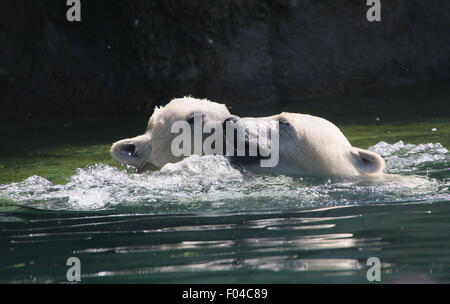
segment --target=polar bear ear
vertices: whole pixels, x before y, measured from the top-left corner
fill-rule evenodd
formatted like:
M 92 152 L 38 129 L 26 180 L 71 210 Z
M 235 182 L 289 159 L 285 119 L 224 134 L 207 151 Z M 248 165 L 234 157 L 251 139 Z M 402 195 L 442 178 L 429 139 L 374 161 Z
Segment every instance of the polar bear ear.
M 385 168 L 385 162 L 381 156 L 376 153 L 366 150 L 358 148 L 352 147 L 351 153 L 353 162 L 358 171 L 363 175 L 366 174 L 374 175 L 375 174 L 382 174 Z

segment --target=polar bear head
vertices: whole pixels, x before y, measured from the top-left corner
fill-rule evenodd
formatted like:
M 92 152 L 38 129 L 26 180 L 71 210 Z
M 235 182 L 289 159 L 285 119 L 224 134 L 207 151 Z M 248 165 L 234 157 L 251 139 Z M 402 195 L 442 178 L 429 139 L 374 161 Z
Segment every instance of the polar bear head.
M 172 153 L 171 148 L 172 143 L 177 134 L 171 132 L 172 126 L 175 122 L 186 122 L 193 125 L 194 115 L 200 115 L 204 124 L 221 126 L 224 120 L 232 116 L 224 104 L 215 103 L 205 99 L 197 99 L 189 97 L 185 97 L 171 100 L 165 107 L 156 107 L 149 120 L 147 129 L 144 134 L 131 138 L 121 140 L 113 144 L 111 148 L 111 153 L 112 157 L 122 164 L 130 165 L 137 168 L 139 172 L 144 168 L 155 169 L 160 168 L 167 163 L 173 163 L 181 160 L 184 156 L 176 156 Z

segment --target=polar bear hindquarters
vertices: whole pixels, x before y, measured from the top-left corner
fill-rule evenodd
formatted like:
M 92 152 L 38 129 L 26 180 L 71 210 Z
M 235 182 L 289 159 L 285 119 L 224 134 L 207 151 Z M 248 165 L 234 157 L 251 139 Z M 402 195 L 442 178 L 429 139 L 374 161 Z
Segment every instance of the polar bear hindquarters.
M 246 132 L 235 132 L 240 139 L 232 141 L 227 139 L 228 145 L 236 145 L 236 142 L 245 142 L 244 146 L 246 151 L 252 144 L 258 146 L 253 150 L 258 151 L 255 157 L 241 156 L 234 157 L 232 160 L 244 167 L 256 172 L 261 173 L 312 176 L 372 176 L 381 175 L 385 167 L 384 160 L 376 153 L 366 150 L 353 147 L 337 126 L 325 119 L 305 114 L 284 112 L 280 114 L 267 117 L 247 117 L 235 119 L 235 125 Z M 275 159 L 274 166 L 264 168 L 260 165 L 263 160 L 261 151 L 271 159 Z M 277 132 L 276 141 L 273 142 L 274 137 L 272 132 L 274 128 Z M 277 152 L 280 155 L 272 155 Z

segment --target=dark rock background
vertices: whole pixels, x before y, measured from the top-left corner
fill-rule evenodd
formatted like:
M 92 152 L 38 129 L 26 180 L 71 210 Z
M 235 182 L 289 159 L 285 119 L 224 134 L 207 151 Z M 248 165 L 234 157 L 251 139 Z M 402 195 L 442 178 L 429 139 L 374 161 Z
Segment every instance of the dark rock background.
M 189 95 L 226 103 L 236 109 L 248 109 L 305 102 L 308 98 L 343 94 L 371 87 L 450 79 L 450 0 L 382 0 L 381 22 L 367 22 L 366 17 L 366 0 L 193 0 L 82 0 L 81 22 L 69 23 L 66 19 L 66 0 L 17 0 L 2 1 L 0 13 L 0 102 L 2 111 L 53 112 L 69 112 L 150 111 L 154 104 L 164 104 L 173 97 Z

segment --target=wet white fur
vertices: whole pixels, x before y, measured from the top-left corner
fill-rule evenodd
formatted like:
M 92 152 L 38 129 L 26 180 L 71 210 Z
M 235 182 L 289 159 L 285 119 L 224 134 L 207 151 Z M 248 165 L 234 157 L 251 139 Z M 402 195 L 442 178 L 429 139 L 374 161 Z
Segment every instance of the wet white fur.
M 288 131 L 280 134 L 279 153 L 279 165 L 272 168 L 259 168 L 255 166 L 251 169 L 257 172 L 287 174 L 308 175 L 343 176 L 377 176 L 382 175 L 385 167 L 384 160 L 376 153 L 366 150 L 353 147 L 339 129 L 332 123 L 322 118 L 304 114 L 283 113 L 269 117 L 253 118 L 238 118 L 238 124 L 264 123 L 279 120 L 287 122 L 290 126 Z M 180 161 L 183 157 L 175 157 L 171 152 L 171 143 L 176 134 L 171 134 L 170 129 L 175 121 L 186 120 L 186 117 L 194 112 L 202 112 L 204 121 L 221 123 L 231 115 L 225 105 L 205 100 L 188 97 L 173 100 L 164 107 L 156 107 L 149 121 L 148 129 L 143 135 L 118 141 L 111 147 L 111 154 L 119 162 L 141 168 L 148 162 L 159 169 L 166 164 Z M 120 146 L 132 142 L 136 147 L 138 158 L 130 159 L 127 155 L 120 151 Z

